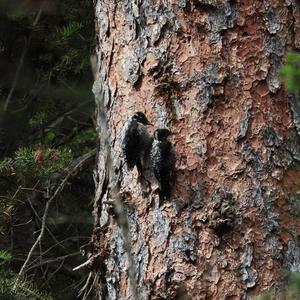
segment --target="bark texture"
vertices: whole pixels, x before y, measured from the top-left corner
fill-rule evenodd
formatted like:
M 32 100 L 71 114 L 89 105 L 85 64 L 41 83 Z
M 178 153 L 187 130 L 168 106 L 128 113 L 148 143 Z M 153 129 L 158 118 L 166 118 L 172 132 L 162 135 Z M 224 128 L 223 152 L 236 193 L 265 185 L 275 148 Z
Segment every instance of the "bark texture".
M 103 252 L 101 280 L 102 288 L 98 290 L 99 299 L 134 299 L 127 272 L 128 258 L 116 214 L 106 201 L 112 200 L 112 175 L 106 164 L 107 156 L 106 146 L 110 147 L 114 166 L 128 223 L 138 294 L 139 299 L 229 299 L 248 299 L 264 290 L 278 287 L 282 279 L 283 270 L 300 271 L 299 224 L 299 191 L 300 129 L 299 106 L 293 97 L 289 96 L 279 80 L 279 70 L 283 54 L 288 50 L 300 48 L 300 20 L 299 1 L 293 0 L 244 1 L 194 0 L 150 0 L 138 1 L 97 0 L 95 4 L 99 68 L 94 87 L 100 144 L 99 157 L 95 178 L 97 187 L 95 202 L 95 231 L 92 238 L 92 254 Z M 136 111 L 143 111 L 156 127 L 168 127 L 176 134 L 172 139 L 177 155 L 177 179 L 171 199 L 159 205 L 154 183 L 149 193 L 138 183 L 136 170 L 128 173 L 119 165 L 120 145 L 119 135 L 124 122 Z M 103 135 L 103 121 L 109 130 L 110 145 L 106 145 Z M 105 109 L 106 121 L 102 117 L 101 107 Z

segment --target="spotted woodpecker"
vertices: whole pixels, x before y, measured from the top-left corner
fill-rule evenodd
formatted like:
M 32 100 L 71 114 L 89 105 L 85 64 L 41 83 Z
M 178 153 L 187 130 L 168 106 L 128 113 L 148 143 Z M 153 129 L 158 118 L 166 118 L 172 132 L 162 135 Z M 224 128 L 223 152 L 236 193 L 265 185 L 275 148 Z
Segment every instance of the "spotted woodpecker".
M 127 166 L 128 170 L 132 170 L 136 166 L 140 175 L 143 175 L 143 171 L 147 166 L 149 159 L 149 154 L 151 146 L 153 139 L 150 135 L 147 130 L 146 125 L 152 125 L 146 117 L 144 113 L 140 112 L 136 112 L 135 114 L 126 121 L 121 132 L 121 149 L 123 160 Z
M 155 177 L 159 183 L 160 187 L 159 192 L 160 200 L 162 200 L 170 198 L 171 190 L 171 183 L 174 178 L 175 166 L 176 158 L 174 149 L 170 141 L 166 140 L 172 133 L 167 129 L 157 129 L 154 133 L 154 141 L 153 141 L 150 154 L 152 167 Z

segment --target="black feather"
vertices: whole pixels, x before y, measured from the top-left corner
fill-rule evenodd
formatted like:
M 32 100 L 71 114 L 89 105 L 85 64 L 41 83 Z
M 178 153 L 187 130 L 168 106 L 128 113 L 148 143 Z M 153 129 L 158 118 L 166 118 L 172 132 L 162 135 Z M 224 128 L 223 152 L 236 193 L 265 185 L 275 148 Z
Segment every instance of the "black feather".
M 152 143 L 152 139 L 147 130 L 144 124 L 149 124 L 149 123 L 145 116 L 144 119 L 147 121 L 141 120 L 140 114 L 143 113 L 137 113 L 128 120 L 127 120 L 123 127 L 121 134 L 121 150 L 123 159 L 129 170 L 132 170 L 136 165 L 140 174 L 141 174 L 144 167 L 145 161 L 145 154 L 148 150 Z M 135 116 L 138 114 L 138 118 Z
M 163 130 L 166 131 L 166 129 L 157 129 L 154 135 L 155 138 L 152 145 L 151 152 L 150 157 L 151 155 L 151 161 L 152 167 L 155 177 L 159 183 L 160 187 L 159 196 L 160 194 L 160 199 L 166 199 L 170 198 L 171 192 L 171 186 L 174 175 L 175 165 L 176 159 L 175 152 L 170 141 L 166 140 L 167 136 L 171 134 L 170 132 L 163 132 Z

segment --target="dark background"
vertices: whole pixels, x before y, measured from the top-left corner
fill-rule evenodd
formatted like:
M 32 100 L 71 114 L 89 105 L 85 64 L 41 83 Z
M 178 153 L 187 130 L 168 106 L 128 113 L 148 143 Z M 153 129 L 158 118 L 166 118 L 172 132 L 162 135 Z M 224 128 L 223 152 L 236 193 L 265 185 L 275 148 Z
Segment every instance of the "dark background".
M 38 235 L 46 201 L 64 176 L 66 168 L 76 160 L 96 148 L 96 135 L 93 122 L 94 101 L 91 90 L 93 82 L 91 62 L 94 56 L 95 40 L 93 6 L 92 0 L 34 1 L 25 1 L 0 0 L 0 252 L 0 299 L 44 299 L 34 294 L 29 295 L 22 291 L 12 291 L 11 284 L 27 256 L 28 252 Z M 91 216 L 94 187 L 92 175 L 93 160 L 68 181 L 63 190 L 56 198 L 48 217 L 46 232 L 26 271 L 25 283 L 33 290 L 54 299 L 76 299 L 78 292 L 85 282 L 87 274 L 71 270 L 84 261 L 78 250 L 81 245 L 88 242 L 93 222 Z M 12 256 L 7 260 L 6 255 Z

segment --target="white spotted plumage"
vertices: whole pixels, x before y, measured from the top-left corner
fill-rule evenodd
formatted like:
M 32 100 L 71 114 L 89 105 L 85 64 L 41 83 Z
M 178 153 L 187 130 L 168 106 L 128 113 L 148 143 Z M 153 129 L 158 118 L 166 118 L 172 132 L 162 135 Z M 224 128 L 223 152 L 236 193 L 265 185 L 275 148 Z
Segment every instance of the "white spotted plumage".
M 163 136 L 160 138 L 159 134 L 155 134 L 155 138 L 152 144 L 150 155 L 151 159 L 151 163 L 153 172 L 160 186 L 160 198 L 169 198 L 171 193 L 171 183 L 174 176 L 176 157 L 174 149 L 170 141 L 167 140 L 167 135 L 171 134 L 169 130 L 163 129 L 159 129 L 155 131 L 162 134 L 166 133 L 166 136 Z

